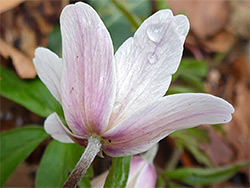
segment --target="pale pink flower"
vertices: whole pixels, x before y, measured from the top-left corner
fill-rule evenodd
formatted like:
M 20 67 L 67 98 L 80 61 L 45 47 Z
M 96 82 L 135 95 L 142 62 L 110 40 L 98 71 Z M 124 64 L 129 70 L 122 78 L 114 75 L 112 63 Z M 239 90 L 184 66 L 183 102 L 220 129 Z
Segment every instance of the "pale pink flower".
M 154 188 L 156 184 L 157 176 L 156 172 L 153 165 L 139 156 L 133 156 L 130 164 L 130 168 L 129 175 L 127 183 L 126 188 Z M 105 181 L 107 177 L 109 172 L 107 171 L 102 174 L 98 176 L 91 181 L 91 187 L 94 188 L 100 188 L 104 187 Z
M 35 52 L 34 63 L 39 76 L 56 99 L 61 103 L 67 124 L 67 128 L 54 112 L 45 120 L 45 129 L 53 138 L 62 142 L 75 142 L 86 147 L 88 138 L 92 135 L 100 136 L 102 145 L 101 150 L 113 157 L 137 154 L 146 151 L 156 143 L 174 131 L 192 127 L 202 124 L 217 124 L 229 122 L 234 111 L 233 107 L 223 99 L 207 94 L 195 94 L 191 93 L 170 95 L 163 97 L 170 84 L 172 76 L 176 71 L 180 63 L 183 50 L 183 44 L 189 29 L 188 19 L 183 15 L 173 16 L 172 10 L 160 10 L 145 20 L 132 37 L 126 40 L 114 55 L 112 41 L 109 33 L 98 15 L 89 5 L 82 3 L 65 6 L 62 12 L 60 19 L 62 38 L 62 59 L 47 49 L 39 47 Z

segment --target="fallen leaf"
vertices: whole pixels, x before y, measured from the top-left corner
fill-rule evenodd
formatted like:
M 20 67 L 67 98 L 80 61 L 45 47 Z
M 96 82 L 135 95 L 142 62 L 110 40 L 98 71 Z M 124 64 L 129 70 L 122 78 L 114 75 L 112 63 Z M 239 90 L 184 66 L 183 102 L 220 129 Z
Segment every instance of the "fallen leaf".
M 208 37 L 208 36 L 212 36 L 216 34 L 222 29 L 224 28 L 226 24 L 229 17 L 230 12 L 229 7 L 229 1 L 225 0 L 216 1 L 212 1 L 190 0 L 182 0 L 180 1 L 166 0 L 168 4 L 175 14 L 179 13 L 183 13 L 186 14 L 190 21 L 191 27 L 191 29 L 199 38 L 204 39 Z
M 240 1 L 231 1 L 231 10 L 230 21 L 228 26 L 228 30 L 229 30 L 236 36 L 245 39 L 249 40 L 250 38 L 249 32 L 250 28 L 250 11 L 249 13 L 250 7 L 250 1 L 248 0 L 244 0 Z
M 225 135 L 219 134 L 214 131 L 210 133 L 210 137 L 211 143 L 207 145 L 205 150 L 216 166 L 223 164 L 230 164 L 233 162 L 237 162 L 250 159 L 249 148 L 250 150 L 250 102 L 249 79 L 249 66 L 248 61 L 246 56 L 240 56 L 236 53 L 232 55 L 230 62 L 221 63 L 219 82 L 217 81 L 218 84 L 213 84 L 213 81 L 208 80 L 209 87 L 211 93 L 221 96 L 228 101 L 233 105 L 235 109 L 235 113 L 233 115 L 232 121 L 227 124 L 222 125 L 225 131 Z M 250 167 L 240 170 L 245 173 L 250 183 Z M 231 62 L 233 64 L 229 66 Z M 208 79 L 212 79 L 209 76 Z
M 226 89 L 227 93 L 229 93 L 234 106 L 235 110 L 232 121 L 225 128 L 226 133 L 226 137 L 228 141 L 235 151 L 236 157 L 235 161 L 239 161 L 244 160 L 250 158 L 250 151 L 249 153 L 250 145 L 250 93 L 248 85 L 249 77 L 249 65 L 246 57 L 240 57 L 233 63 L 232 69 L 231 76 L 226 85 Z M 248 181 L 250 181 L 250 168 L 244 170 L 248 175 Z
M 0 14 L 17 6 L 26 0 L 1 0 L 0 13 Z
M 209 143 L 202 143 L 200 147 L 204 150 L 214 165 L 217 166 L 228 164 L 234 159 L 234 153 L 231 149 L 227 142 L 224 140 L 223 136 L 218 133 L 219 132 L 214 131 L 212 127 L 210 126 L 206 126 L 206 128 L 208 133 L 209 141 L 210 139 Z M 227 125 L 222 125 L 225 126 L 229 126 Z
M 205 46 L 207 51 L 210 52 L 216 52 L 223 53 L 228 51 L 233 45 L 235 41 L 235 40 L 234 36 L 230 33 L 225 31 L 223 31 L 217 34 L 213 37 L 208 40 L 205 40 L 202 42 Z
M 22 6 L 18 6 L 0 15 L 1 22 L 0 27 L 0 37 L 4 46 L 3 47 L 1 43 L 1 54 L 6 58 L 11 57 L 17 72 L 21 78 L 34 78 L 36 74 L 32 61 L 34 54 L 35 49 L 39 46 L 47 47 L 48 42 L 47 37 L 59 20 L 59 16 L 62 9 L 69 2 L 66 0 L 60 1 L 27 1 L 22 4 Z M 5 45 L 7 47 L 5 50 Z
M 0 40 L 0 54 L 6 59 L 10 57 L 11 58 L 14 65 L 18 74 L 21 78 L 34 78 L 36 75 L 36 71 L 33 64 L 32 59 L 24 55 L 23 53 L 7 43 L 1 39 Z

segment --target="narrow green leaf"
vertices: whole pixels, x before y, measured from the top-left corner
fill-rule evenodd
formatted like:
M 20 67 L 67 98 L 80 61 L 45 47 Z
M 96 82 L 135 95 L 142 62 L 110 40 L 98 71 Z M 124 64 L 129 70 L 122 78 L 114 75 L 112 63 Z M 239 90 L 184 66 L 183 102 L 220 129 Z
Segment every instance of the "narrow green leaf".
M 193 90 L 195 89 L 197 91 L 204 91 L 204 88 L 203 79 L 207 76 L 208 72 L 208 66 L 206 62 L 201 60 L 197 60 L 192 58 L 184 58 L 181 62 L 178 70 L 173 76 L 173 80 L 177 80 L 176 79 L 183 81 L 185 85 L 185 88 L 189 88 Z M 184 89 L 183 92 L 185 92 Z M 176 92 L 179 93 L 179 91 Z
M 198 89 L 198 91 L 203 92 L 205 92 L 205 87 L 203 81 L 200 77 L 195 75 L 196 74 L 189 73 L 187 70 L 186 72 L 181 74 L 180 77 L 184 82 Z
M 159 188 L 165 188 L 166 187 L 165 183 L 166 185 L 165 180 L 165 178 L 164 178 L 160 176 L 160 177 L 157 178 L 156 187 Z
M 198 60 L 191 58 L 183 58 L 180 65 L 180 70 L 181 72 L 185 72 L 188 71 L 188 72 L 193 74 L 194 75 L 201 77 L 206 77 L 206 76 L 208 72 L 208 66 L 206 62 L 207 61 L 202 60 Z
M 186 186 L 180 185 L 176 183 L 169 180 L 166 180 L 166 183 L 169 188 L 186 188 Z
M 59 142 L 55 140 L 53 140 L 46 149 L 39 167 L 36 178 L 36 187 L 61 187 L 64 183 L 66 181 L 67 177 L 69 174 L 73 169 L 80 158 L 84 151 L 84 148 L 76 144 L 67 144 Z M 93 177 L 93 173 L 92 168 L 90 168 L 85 175 L 83 179 L 80 184 L 88 187 L 90 184 L 89 177 Z
M 127 39 L 132 36 L 133 36 L 132 27 L 126 18 L 120 10 L 109 0 L 90 0 L 89 2 L 95 9 L 101 17 L 108 29 L 111 34 L 113 43 L 114 45 L 114 49 L 117 50 L 120 45 Z M 150 15 L 150 0 L 127 0 L 122 3 L 126 3 L 126 9 L 133 13 L 133 15 L 135 15 L 142 20 L 146 18 Z
M 50 113 L 57 112 L 59 116 L 63 118 L 63 113 L 62 108 L 46 87 L 38 78 L 31 80 L 22 80 L 15 74 L 11 71 L 4 67 L 0 66 L 0 70 L 1 86 L 0 94 L 5 97 L 23 106 L 29 110 L 43 117 L 47 117 Z
M 167 2 L 166 0 L 158 0 L 156 1 L 155 1 L 157 9 L 157 10 L 166 9 L 170 9 L 170 7 Z
M 126 185 L 128 178 L 130 166 L 131 156 L 129 156 L 125 157 L 113 158 L 111 167 L 110 168 L 109 173 L 104 186 L 106 188 L 115 188 L 119 187 L 120 188 L 124 188 Z
M 137 31 L 136 30 L 140 25 L 142 22 L 143 21 L 138 18 L 140 17 L 138 17 L 134 14 L 128 9 L 126 7 L 122 2 L 115 0 L 111 0 L 111 1 L 122 13 L 127 19 L 130 23 L 133 29 L 133 31 Z
M 44 139 L 48 137 L 48 136 L 42 127 L 34 126 L 28 126 L 19 128 L 6 132 L 2 133 L 0 136 L 0 176 L 1 174 L 0 182 L 0 186 L 3 186 L 4 184 L 20 163 L 24 161 L 32 152 Z
M 191 87 L 183 86 L 171 86 L 168 90 L 166 94 L 167 95 L 179 93 L 193 93 L 197 92 L 196 90 L 189 88 Z
M 196 128 L 192 128 L 190 129 L 177 131 L 171 134 L 170 137 L 174 138 L 176 141 L 176 143 L 178 146 L 179 147 L 187 149 L 196 159 L 197 161 L 210 167 L 212 166 L 212 164 L 210 160 L 205 153 L 205 152 L 200 149 L 200 147 L 199 147 L 201 142 L 207 142 L 208 140 L 207 132 L 205 130 Z
M 48 48 L 55 53 L 60 57 L 61 55 L 61 45 L 62 43 L 60 29 L 60 25 L 58 25 L 60 24 L 56 25 L 51 33 L 49 34 L 48 39 Z
M 230 178 L 231 177 L 242 168 L 248 165 L 249 165 L 249 161 L 245 162 L 239 163 L 229 166 L 212 169 L 196 168 L 182 168 L 171 171 L 166 172 L 164 173 L 165 177 L 170 179 L 179 181 L 186 184 L 194 186 L 197 185 L 201 185 L 199 186 L 205 185 L 209 185 L 213 183 L 218 182 L 224 181 Z

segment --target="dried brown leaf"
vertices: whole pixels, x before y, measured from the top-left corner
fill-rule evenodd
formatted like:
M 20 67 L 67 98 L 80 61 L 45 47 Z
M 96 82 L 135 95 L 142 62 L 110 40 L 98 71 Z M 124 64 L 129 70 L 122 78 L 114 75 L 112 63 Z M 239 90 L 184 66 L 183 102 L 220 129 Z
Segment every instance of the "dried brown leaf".
M 229 8 L 229 1 L 225 0 L 216 1 L 212 1 L 190 0 L 180 0 L 176 1 L 172 0 L 167 0 L 167 2 L 173 10 L 175 14 L 180 13 L 185 13 L 188 17 L 190 21 L 191 25 L 191 29 L 199 38 L 204 39 L 209 36 L 212 36 L 216 34 L 222 29 L 224 28 L 229 18 L 230 11 Z
M 34 78 L 36 75 L 36 71 L 33 64 L 32 59 L 26 56 L 20 51 L 15 48 L 1 39 L 0 40 L 0 53 L 3 57 L 7 59 L 9 57 L 11 58 L 16 70 L 18 74 L 21 78 Z
M 211 52 L 216 52 L 223 53 L 228 51 L 233 45 L 235 41 L 235 39 L 233 35 L 228 32 L 224 31 L 223 31 L 219 33 L 212 38 L 207 40 L 203 41 L 203 45 L 204 43 L 208 51 Z
M 0 13 L 0 14 L 17 6 L 26 0 L 1 0 Z

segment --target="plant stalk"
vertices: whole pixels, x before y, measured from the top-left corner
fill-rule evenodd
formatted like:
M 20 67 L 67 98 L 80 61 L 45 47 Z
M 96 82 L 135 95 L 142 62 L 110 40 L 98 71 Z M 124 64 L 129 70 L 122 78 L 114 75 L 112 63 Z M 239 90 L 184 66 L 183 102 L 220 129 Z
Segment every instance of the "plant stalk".
M 100 150 L 102 145 L 101 144 L 101 140 L 99 136 L 93 135 L 94 136 L 90 136 L 88 140 L 88 144 L 83 154 L 73 170 L 66 181 L 63 186 L 63 188 L 75 188 L 78 184 L 81 179 L 86 172 L 89 167 Z

